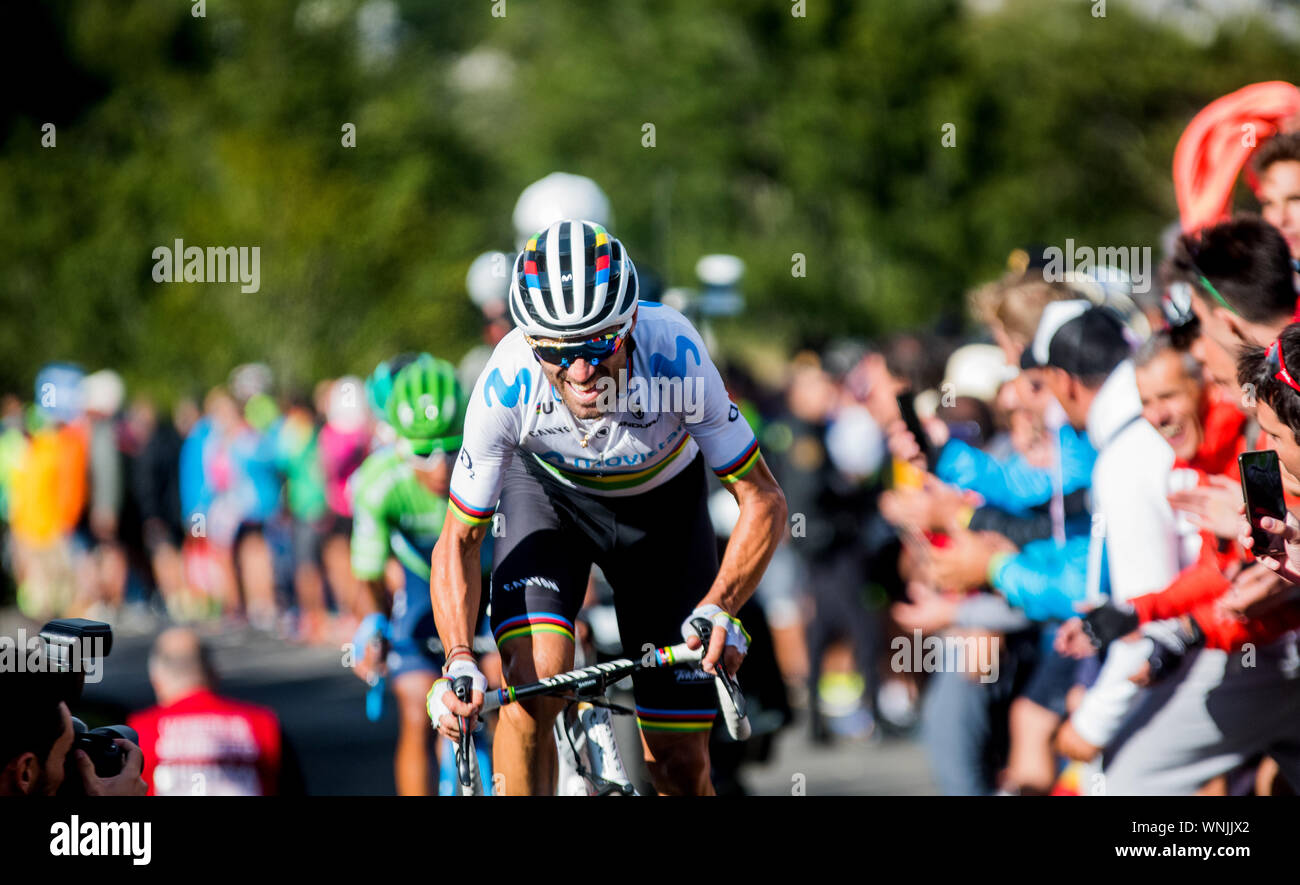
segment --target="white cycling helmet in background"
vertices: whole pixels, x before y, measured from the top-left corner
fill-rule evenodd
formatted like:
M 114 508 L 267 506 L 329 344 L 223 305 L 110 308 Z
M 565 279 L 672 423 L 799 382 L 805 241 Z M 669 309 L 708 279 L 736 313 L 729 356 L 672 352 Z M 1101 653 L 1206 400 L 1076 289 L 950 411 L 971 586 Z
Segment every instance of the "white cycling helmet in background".
M 576 338 L 615 326 L 623 328 L 629 324 L 637 308 L 638 288 L 635 267 L 620 242 L 595 222 L 570 219 L 556 222 L 529 239 L 516 259 L 511 280 L 509 307 L 513 321 L 531 338 Z
M 555 172 L 535 182 L 524 189 L 515 206 L 513 219 L 516 235 L 516 247 L 522 249 L 527 240 L 536 232 L 542 230 L 563 219 L 588 219 L 604 227 L 614 226 L 610 202 L 601 188 L 591 178 L 560 172 Z

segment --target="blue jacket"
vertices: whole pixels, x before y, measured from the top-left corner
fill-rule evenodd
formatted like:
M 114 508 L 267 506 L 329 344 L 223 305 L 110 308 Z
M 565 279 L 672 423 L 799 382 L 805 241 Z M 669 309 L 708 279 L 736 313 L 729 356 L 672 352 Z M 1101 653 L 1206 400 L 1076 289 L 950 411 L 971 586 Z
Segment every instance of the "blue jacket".
M 1004 461 L 999 461 L 986 453 L 959 440 L 950 440 L 943 448 L 935 468 L 935 474 L 944 482 L 979 493 L 988 504 L 1016 515 L 1023 515 L 1032 508 L 1045 505 L 1050 501 L 1053 489 L 1052 471 L 1032 466 L 1020 455 L 1014 455 Z M 1059 431 L 1059 447 L 1062 471 L 1063 493 L 1067 495 L 1090 485 L 1092 471 L 1097 455 L 1085 432 L 1077 431 L 1065 424 Z
M 1029 619 L 1037 621 L 1072 618 L 1079 614 L 1076 604 L 1084 601 L 1087 595 L 1087 571 L 1090 537 L 1086 533 L 1068 538 L 1060 547 L 1050 538 L 1026 544 L 1019 553 L 995 557 L 990 567 L 990 582 L 1012 606 L 1020 608 Z M 1102 593 L 1108 593 L 1107 568 L 1101 569 Z
M 1066 519 L 1066 542 L 1059 546 L 1052 538 L 1027 543 L 1019 553 L 995 558 L 990 568 L 989 581 L 1007 600 L 1033 620 L 1065 619 L 1077 615 L 1075 605 L 1087 596 L 1087 573 L 1089 542 L 1088 519 Z M 934 472 L 941 480 L 979 493 L 989 505 L 1016 515 L 1026 515 L 1029 510 L 1049 503 L 1053 490 L 1052 470 L 1031 466 L 1020 454 L 1001 461 L 957 439 L 944 446 Z M 1064 424 L 1058 433 L 1063 492 L 1067 495 L 1090 486 L 1092 471 L 1097 455 L 1086 433 Z

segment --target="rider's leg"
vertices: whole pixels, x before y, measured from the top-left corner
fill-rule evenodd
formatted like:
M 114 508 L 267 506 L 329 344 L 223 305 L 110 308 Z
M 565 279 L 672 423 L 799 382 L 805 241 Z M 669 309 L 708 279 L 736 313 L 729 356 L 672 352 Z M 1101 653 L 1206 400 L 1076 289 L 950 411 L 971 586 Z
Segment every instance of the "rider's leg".
M 711 781 L 708 746 L 709 731 L 683 733 L 647 732 L 642 730 L 642 739 L 645 758 L 654 786 L 660 795 L 715 795 Z
M 520 685 L 572 669 L 574 660 L 574 622 L 587 589 L 592 561 L 591 534 L 605 529 L 609 518 L 596 501 L 570 501 L 563 489 L 547 484 L 518 457 L 510 464 L 498 507 L 505 532 L 494 541 L 494 564 L 490 587 L 491 627 L 501 653 L 502 678 L 505 685 Z M 502 707 L 493 744 L 493 766 L 498 792 L 505 795 L 554 794 L 558 761 L 551 728 L 565 702 L 546 698 Z
M 433 733 L 426 708 L 426 699 L 435 679 L 435 673 L 425 670 L 416 670 L 400 674 L 392 680 L 399 710 L 399 733 L 394 763 L 398 796 L 431 796 L 429 773 L 430 767 L 429 741 Z
M 504 795 L 554 795 L 558 761 L 551 726 L 564 705 L 563 699 L 538 698 L 505 706 L 501 710 L 493 745 L 493 767 L 500 793 Z M 574 661 L 574 644 L 572 638 L 558 633 L 541 632 L 504 641 L 501 650 L 501 663 L 504 682 L 508 685 L 522 685 L 572 669 Z
M 704 461 L 699 457 L 676 478 L 619 506 L 617 545 L 598 559 L 612 586 L 621 642 L 627 656 L 644 655 L 648 649 L 682 642 L 682 623 L 708 591 L 718 571 L 718 550 L 708 511 L 708 489 Z M 633 676 L 636 711 L 652 781 L 659 792 L 678 794 L 713 794 L 709 775 L 708 737 L 718 707 L 713 677 L 699 669 L 644 669 Z

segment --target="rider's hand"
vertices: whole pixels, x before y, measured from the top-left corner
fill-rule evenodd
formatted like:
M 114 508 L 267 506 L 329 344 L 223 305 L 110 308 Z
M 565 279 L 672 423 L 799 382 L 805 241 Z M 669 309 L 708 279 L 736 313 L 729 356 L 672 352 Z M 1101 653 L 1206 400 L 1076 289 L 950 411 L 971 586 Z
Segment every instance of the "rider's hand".
M 460 734 L 458 716 L 465 719 L 467 731 L 472 732 L 477 728 L 478 714 L 483 705 L 486 688 L 486 679 L 472 659 L 464 657 L 453 660 L 445 669 L 444 675 L 436 680 L 427 697 L 427 709 L 430 719 L 441 734 L 452 740 L 457 740 Z M 455 680 L 462 676 L 470 676 L 473 686 L 469 703 L 463 702 L 457 698 L 452 686 Z
M 697 607 L 682 625 L 682 634 L 691 649 L 700 648 L 702 641 L 691 622 L 701 617 L 709 621 L 713 626 L 706 653 L 701 663 L 706 672 L 716 675 L 715 667 L 720 658 L 727 673 L 735 675 L 748 651 L 750 637 L 739 620 L 716 605 L 706 604 Z
M 141 775 L 144 762 L 143 752 L 137 745 L 124 738 L 117 738 L 114 742 L 124 754 L 122 771 L 113 777 L 101 778 L 96 775 L 93 762 L 84 750 L 76 750 L 75 761 L 79 771 L 86 796 L 147 796 L 148 787 Z
M 373 613 L 364 618 L 353 637 L 354 660 L 353 671 L 361 679 L 370 684 L 386 674 L 386 663 L 390 625 L 388 620 L 383 614 Z
M 386 675 L 387 669 L 386 661 L 389 648 L 389 642 L 381 637 L 376 637 L 365 644 L 363 655 L 354 662 L 353 671 L 358 677 L 369 684 L 374 684 L 377 679 Z

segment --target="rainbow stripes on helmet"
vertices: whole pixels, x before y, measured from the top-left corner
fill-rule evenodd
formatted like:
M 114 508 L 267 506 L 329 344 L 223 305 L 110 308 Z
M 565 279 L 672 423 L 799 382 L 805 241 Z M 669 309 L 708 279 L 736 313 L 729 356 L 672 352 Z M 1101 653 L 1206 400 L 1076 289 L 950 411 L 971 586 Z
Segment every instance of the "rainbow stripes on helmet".
M 529 239 L 517 257 L 508 301 L 512 318 L 525 333 L 535 338 L 568 338 L 589 335 L 612 326 L 623 326 L 636 311 L 638 287 L 635 267 L 621 244 L 600 225 L 593 222 L 569 219 L 557 222 Z

